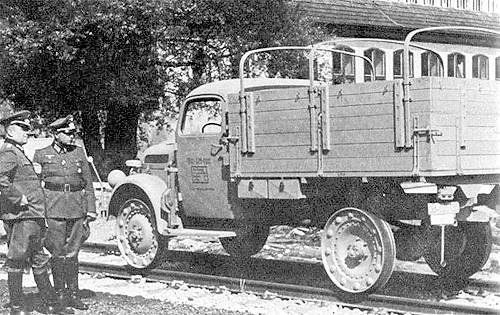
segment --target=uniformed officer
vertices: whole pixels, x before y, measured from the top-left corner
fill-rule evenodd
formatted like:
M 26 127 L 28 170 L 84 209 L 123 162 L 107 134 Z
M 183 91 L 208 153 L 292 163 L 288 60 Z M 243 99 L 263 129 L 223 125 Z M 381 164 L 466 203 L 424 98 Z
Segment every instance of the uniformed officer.
M 44 183 L 46 197 L 47 217 L 48 230 L 45 245 L 52 255 L 52 271 L 54 286 L 61 301 L 67 306 L 82 310 L 88 309 L 87 305 L 81 301 L 78 295 L 78 254 L 81 246 L 88 236 L 88 222 L 96 219 L 95 197 L 90 169 L 85 152 L 82 147 L 75 144 L 76 129 L 71 115 L 57 120 L 47 126 L 53 131 L 55 139 L 52 144 L 35 152 L 34 163 L 41 164 L 41 177 Z
M 47 270 L 47 264 L 50 256 L 43 251 L 43 240 L 46 231 L 45 218 L 44 194 L 40 181 L 32 163 L 25 154 L 22 146 L 27 143 L 30 124 L 28 119 L 30 111 L 20 111 L 0 120 L 0 124 L 5 128 L 5 140 L 0 149 L 0 213 L 7 234 L 8 248 L 7 257 L 5 265 L 8 273 L 8 282 L 10 314 L 29 314 L 30 310 L 24 300 L 22 285 L 23 270 L 31 265 L 35 281 L 42 297 L 42 312 L 66 314 L 59 303 L 55 292 L 50 282 Z

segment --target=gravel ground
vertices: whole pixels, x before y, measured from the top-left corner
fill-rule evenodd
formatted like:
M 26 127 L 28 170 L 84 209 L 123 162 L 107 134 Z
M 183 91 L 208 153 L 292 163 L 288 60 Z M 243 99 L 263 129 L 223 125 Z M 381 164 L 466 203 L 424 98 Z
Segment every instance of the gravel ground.
M 201 306 L 163 301 L 159 299 L 145 298 L 141 296 L 130 297 L 128 294 L 115 294 L 96 292 L 98 293 L 92 293 L 90 297 L 83 300 L 90 305 L 89 311 L 76 311 L 76 314 L 88 314 L 139 315 L 165 314 L 180 315 L 184 314 L 197 315 L 213 314 L 214 315 L 237 315 L 252 314 L 248 312 L 242 312 L 220 309 L 215 309 Z M 38 314 L 36 310 L 39 299 L 36 293 L 37 290 L 32 286 L 24 291 L 28 299 L 34 304 L 34 314 Z M 8 293 L 6 289 L 6 280 L 0 280 L 0 297 L 2 305 L 8 302 Z M 8 314 L 8 309 L 2 309 L 0 314 Z M 28 281 L 24 281 L 29 285 L 35 285 Z M 89 291 L 84 291 L 84 293 L 89 293 Z

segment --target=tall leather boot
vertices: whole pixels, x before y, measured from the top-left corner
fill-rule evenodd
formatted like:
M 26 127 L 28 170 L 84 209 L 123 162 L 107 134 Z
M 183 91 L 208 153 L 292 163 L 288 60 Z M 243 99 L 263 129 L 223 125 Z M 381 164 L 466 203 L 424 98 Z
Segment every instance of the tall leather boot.
M 9 303 L 10 311 L 9 315 L 22 315 L 31 314 L 31 312 L 26 306 L 23 299 L 22 282 L 23 272 L 8 272 L 8 286 L 10 302 Z
M 77 258 L 66 258 L 66 268 L 65 272 L 66 280 L 66 284 L 68 291 L 68 295 L 66 301 L 66 305 L 73 308 L 81 310 L 88 310 L 88 305 L 84 303 L 80 300 L 79 294 L 78 277 L 79 271 L 79 267 Z
M 67 305 L 66 298 L 66 293 L 65 288 L 66 290 L 65 271 L 65 258 L 53 257 L 51 260 L 51 268 L 54 286 L 58 303 L 61 305 L 66 314 L 74 314 L 74 310 Z
M 75 313 L 71 310 L 74 313 L 68 313 L 65 309 L 59 302 L 55 291 L 49 279 L 47 272 L 43 272 L 38 274 L 34 272 L 34 279 L 37 285 L 39 292 L 41 296 L 42 303 L 37 311 L 46 314 L 72 314 Z

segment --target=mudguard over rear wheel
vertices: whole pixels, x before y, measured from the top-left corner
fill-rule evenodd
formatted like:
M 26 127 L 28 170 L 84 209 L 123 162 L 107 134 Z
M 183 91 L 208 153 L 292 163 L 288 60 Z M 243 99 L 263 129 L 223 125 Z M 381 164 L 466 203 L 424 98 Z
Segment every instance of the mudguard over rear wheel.
M 396 254 L 394 237 L 389 225 L 369 212 L 355 208 L 345 208 L 336 212 L 330 217 L 325 226 L 321 241 L 321 251 L 324 268 L 335 286 L 348 296 L 354 296 L 371 293 L 384 285 L 390 277 L 394 267 Z
M 481 270 L 489 257 L 492 245 L 492 236 L 490 222 L 459 222 L 457 226 L 445 226 L 445 252 L 444 258 L 445 266 L 441 265 L 441 228 L 438 226 L 432 226 L 430 232 L 429 240 L 424 257 L 426 262 L 433 271 L 441 277 L 456 280 L 464 280 Z
M 167 248 L 167 244 L 165 240 L 161 238 L 155 227 L 154 214 L 151 207 L 146 201 L 139 199 L 132 198 L 127 200 L 120 206 L 116 221 L 116 233 L 118 241 L 118 246 L 122 255 L 128 264 L 132 269 L 141 270 L 154 267 L 158 262 Z
M 269 226 L 263 225 L 252 225 L 244 225 L 236 230 L 236 237 L 220 238 L 221 243 L 226 252 L 232 256 L 237 257 L 249 257 L 259 252 L 265 244 L 267 240 L 269 233 Z

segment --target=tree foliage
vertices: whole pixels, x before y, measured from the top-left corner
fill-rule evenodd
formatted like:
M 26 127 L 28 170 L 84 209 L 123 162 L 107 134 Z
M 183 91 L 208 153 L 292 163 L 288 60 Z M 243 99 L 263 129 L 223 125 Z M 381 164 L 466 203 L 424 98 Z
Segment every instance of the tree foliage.
M 322 37 L 323 33 L 302 16 L 294 1 L 272 0 L 240 1 L 234 0 L 28 0 L 4 0 L 0 5 L 0 98 L 12 101 L 19 108 L 29 109 L 48 119 L 77 112 L 84 131 L 85 143 L 105 173 L 122 163 L 124 159 L 134 157 L 137 150 L 136 136 L 139 119 L 156 121 L 160 125 L 168 124 L 166 117 L 176 117 L 181 98 L 192 88 L 203 83 L 237 76 L 239 58 L 245 51 L 259 47 L 285 45 L 307 45 Z M 282 67 L 278 66 L 270 72 L 282 74 Z M 101 143 L 104 135 L 104 149 Z

